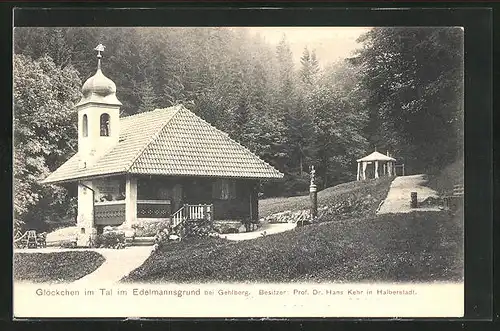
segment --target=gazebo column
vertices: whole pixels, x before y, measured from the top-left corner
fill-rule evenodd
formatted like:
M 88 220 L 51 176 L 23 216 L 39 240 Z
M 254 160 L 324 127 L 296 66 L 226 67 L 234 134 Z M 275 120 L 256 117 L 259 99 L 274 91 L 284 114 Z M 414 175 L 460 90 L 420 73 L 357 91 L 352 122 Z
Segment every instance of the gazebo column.
M 130 228 L 137 218 L 137 179 L 133 177 L 127 176 L 125 186 L 125 219 L 124 226 Z
M 365 180 L 366 180 L 366 173 L 367 163 L 363 161 L 362 164 L 362 179 Z
M 357 162 L 357 181 L 361 180 L 360 179 L 360 169 L 361 171 L 360 166 L 361 166 L 360 162 Z
M 387 162 L 387 170 L 389 178 L 391 175 L 392 177 L 392 162 L 388 161 L 390 162 Z
M 375 174 L 375 178 L 379 178 L 378 168 L 378 164 L 379 165 L 377 160 L 373 162 L 375 162 L 375 172 L 374 170 Z

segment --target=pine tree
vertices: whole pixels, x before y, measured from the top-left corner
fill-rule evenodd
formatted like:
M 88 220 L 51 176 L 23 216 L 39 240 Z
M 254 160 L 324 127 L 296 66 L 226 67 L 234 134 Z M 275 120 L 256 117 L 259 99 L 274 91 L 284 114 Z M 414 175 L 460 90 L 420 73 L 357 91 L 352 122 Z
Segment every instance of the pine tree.
M 308 49 L 307 46 L 304 49 L 303 54 L 300 60 L 302 66 L 300 70 L 301 79 L 303 83 L 308 84 L 312 83 L 311 82 L 310 77 L 311 79 L 311 57 Z
M 153 86 L 149 80 L 145 80 L 140 84 L 137 92 L 139 99 L 140 104 L 139 105 L 138 112 L 140 113 L 154 110 L 157 105 L 156 103 L 157 99 L 154 92 Z
M 319 64 L 315 50 L 313 50 L 311 54 L 310 63 L 310 71 L 313 81 L 314 81 L 320 70 Z

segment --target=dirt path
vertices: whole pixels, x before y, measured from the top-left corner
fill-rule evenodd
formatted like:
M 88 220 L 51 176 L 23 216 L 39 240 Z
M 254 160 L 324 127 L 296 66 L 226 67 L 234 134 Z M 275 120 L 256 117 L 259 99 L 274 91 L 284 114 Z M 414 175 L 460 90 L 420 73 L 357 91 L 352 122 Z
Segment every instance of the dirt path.
M 283 223 L 271 224 L 267 223 L 269 224 L 264 224 L 261 228 L 256 231 L 231 234 L 223 234 L 219 237 L 227 239 L 237 241 L 242 240 L 246 240 L 255 239 L 263 236 L 264 234 L 267 235 L 284 232 L 292 229 L 296 227 L 297 223 Z
M 425 186 L 426 181 L 424 175 L 413 175 L 411 176 L 404 176 L 396 177 L 392 182 L 387 196 L 377 213 L 379 214 L 396 213 L 407 213 L 417 210 L 410 207 L 411 192 L 417 192 L 418 201 L 421 202 L 429 197 L 437 197 L 437 192 Z M 418 211 L 440 211 L 439 207 L 422 207 L 418 208 Z
M 132 246 L 122 249 L 95 249 L 93 250 L 103 255 L 106 260 L 98 269 L 73 283 L 74 285 L 95 284 L 101 284 L 106 283 L 111 284 L 116 283 L 129 274 L 133 270 L 140 266 L 149 256 L 150 256 L 153 246 Z

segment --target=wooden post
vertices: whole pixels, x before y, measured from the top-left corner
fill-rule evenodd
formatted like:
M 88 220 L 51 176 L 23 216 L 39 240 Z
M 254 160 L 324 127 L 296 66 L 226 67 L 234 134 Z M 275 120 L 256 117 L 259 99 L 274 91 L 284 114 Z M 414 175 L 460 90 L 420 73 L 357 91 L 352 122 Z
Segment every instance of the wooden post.
M 313 219 L 317 217 L 317 187 L 315 183 L 315 170 L 313 165 L 311 168 L 311 176 L 310 189 L 311 209 L 311 218 Z
M 411 192 L 411 208 L 418 208 L 417 192 Z

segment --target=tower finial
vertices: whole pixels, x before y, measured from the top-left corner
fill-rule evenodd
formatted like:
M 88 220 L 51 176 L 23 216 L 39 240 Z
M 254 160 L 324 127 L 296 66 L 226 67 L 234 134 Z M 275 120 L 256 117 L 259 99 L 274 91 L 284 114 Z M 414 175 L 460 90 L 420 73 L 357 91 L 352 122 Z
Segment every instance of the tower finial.
M 101 57 L 102 59 L 101 51 L 102 53 L 105 49 L 105 46 L 101 44 L 100 44 L 96 46 L 94 50 L 95 50 L 99 53 L 97 53 L 98 63 L 98 70 L 102 69 L 101 68 Z

